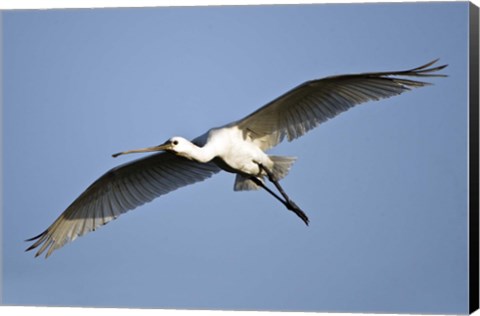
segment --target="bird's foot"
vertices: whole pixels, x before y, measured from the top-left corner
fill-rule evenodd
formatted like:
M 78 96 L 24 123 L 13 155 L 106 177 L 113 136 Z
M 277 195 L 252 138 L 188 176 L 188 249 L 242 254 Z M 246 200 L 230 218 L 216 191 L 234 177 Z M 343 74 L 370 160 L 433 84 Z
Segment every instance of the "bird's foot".
M 302 211 L 293 201 L 289 199 L 289 200 L 286 201 L 286 208 L 293 212 L 308 226 L 309 224 L 309 219 L 305 212 Z

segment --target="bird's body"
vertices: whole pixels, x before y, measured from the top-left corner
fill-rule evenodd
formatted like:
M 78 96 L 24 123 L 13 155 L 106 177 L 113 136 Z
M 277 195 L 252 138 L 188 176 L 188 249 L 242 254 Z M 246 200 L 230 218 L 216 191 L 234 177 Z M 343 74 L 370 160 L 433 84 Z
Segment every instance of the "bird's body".
M 223 170 L 234 173 L 238 173 L 246 175 L 257 175 L 261 172 L 258 165 L 260 163 L 269 168 L 273 167 L 273 163 L 266 153 L 248 139 L 245 139 L 241 130 L 235 125 L 227 125 L 227 126 L 211 129 L 201 138 L 206 138 L 206 143 L 197 148 L 196 152 L 200 158 L 199 160 L 196 155 L 192 155 L 193 159 L 199 162 L 208 162 L 213 159 Z
M 358 104 L 398 95 L 413 88 L 428 85 L 424 82 L 399 78 L 403 76 L 420 77 L 441 77 L 445 75 L 433 74 L 447 65 L 429 68 L 434 62 L 406 71 L 369 73 L 329 77 L 322 79 L 308 81 L 289 91 L 242 119 L 218 128 L 213 128 L 191 141 L 178 137 L 172 137 L 161 145 L 118 153 L 112 156 L 131 153 L 159 152 L 111 169 L 91 185 L 41 234 L 28 240 L 37 240 L 28 250 L 39 247 L 36 257 L 47 250 L 47 257 L 54 251 L 70 241 L 109 222 L 122 214 L 156 198 L 186 185 L 205 180 L 221 170 L 236 174 L 234 190 L 252 190 L 263 188 L 299 217 L 308 225 L 308 217 L 288 196 L 278 182 L 286 176 L 296 158 L 285 156 L 270 156 L 266 152 L 286 138 L 290 141 L 299 137 L 315 127 Z M 266 185 L 265 178 L 273 183 L 279 195 Z

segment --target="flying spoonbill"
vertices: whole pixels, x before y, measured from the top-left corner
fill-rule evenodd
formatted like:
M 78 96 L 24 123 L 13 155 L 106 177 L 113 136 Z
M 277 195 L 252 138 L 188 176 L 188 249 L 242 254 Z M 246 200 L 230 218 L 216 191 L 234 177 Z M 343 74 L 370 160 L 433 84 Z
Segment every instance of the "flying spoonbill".
M 403 71 L 365 73 L 334 76 L 308 81 L 287 92 L 244 118 L 221 127 L 210 129 L 204 134 L 190 141 L 181 137 L 172 137 L 161 145 L 116 153 L 113 157 L 125 154 L 151 152 L 156 153 L 113 168 L 94 182 L 43 232 L 27 241 L 35 241 L 26 251 L 39 247 L 35 257 L 47 250 L 46 257 L 65 244 L 109 222 L 122 214 L 156 198 L 184 186 L 205 180 L 221 170 L 236 174 L 234 191 L 264 189 L 300 218 L 308 226 L 309 220 L 305 212 L 290 199 L 278 182 L 288 174 L 295 157 L 267 155 L 265 152 L 286 138 L 291 141 L 301 136 L 318 125 L 359 104 L 398 95 L 413 88 L 422 87 L 430 83 L 409 79 L 402 77 L 445 77 L 445 75 L 435 73 L 448 65 L 432 66 L 437 60 L 429 63 L 419 67 Z M 267 186 L 265 178 L 272 183 L 278 192 Z

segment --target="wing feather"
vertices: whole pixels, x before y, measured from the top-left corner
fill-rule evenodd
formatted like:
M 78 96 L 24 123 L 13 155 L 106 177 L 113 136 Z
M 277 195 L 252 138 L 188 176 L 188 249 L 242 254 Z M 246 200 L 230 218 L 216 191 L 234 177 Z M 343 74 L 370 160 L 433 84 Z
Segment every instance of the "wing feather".
M 205 180 L 221 170 L 212 163 L 203 164 L 168 153 L 158 153 L 120 166 L 110 170 L 92 184 L 55 220 L 53 224 L 41 234 L 27 241 L 37 240 L 26 251 L 39 247 L 35 257 L 47 251 L 46 257 L 65 244 L 107 223 L 122 214 L 152 200 L 157 197 L 189 184 Z
M 420 77 L 444 77 L 445 75 L 435 73 L 448 65 L 429 67 L 438 61 L 435 60 L 427 64 L 413 69 L 403 71 L 368 73 L 349 75 L 334 76 L 306 82 L 289 91 L 246 117 L 234 123 L 244 131 L 244 135 L 264 150 L 274 147 L 286 137 L 290 141 L 303 135 L 320 124 L 334 117 L 358 104 L 394 96 L 418 87 L 423 87 L 431 83 L 401 78 L 401 76 Z

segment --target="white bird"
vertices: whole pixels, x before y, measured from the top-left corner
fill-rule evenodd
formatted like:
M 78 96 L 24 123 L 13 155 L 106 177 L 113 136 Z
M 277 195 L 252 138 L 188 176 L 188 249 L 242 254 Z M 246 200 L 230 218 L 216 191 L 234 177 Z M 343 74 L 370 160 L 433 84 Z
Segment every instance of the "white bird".
M 234 191 L 264 189 L 297 215 L 308 225 L 309 221 L 307 216 L 287 195 L 280 185 L 278 181 L 286 176 L 295 159 L 291 157 L 266 155 L 265 151 L 277 145 L 285 138 L 291 141 L 303 135 L 313 128 L 358 104 L 398 95 L 413 88 L 425 86 L 430 83 L 401 78 L 402 76 L 413 77 L 446 77 L 435 73 L 448 65 L 431 67 L 438 59 L 422 66 L 404 71 L 366 73 L 328 77 L 321 79 L 308 81 L 289 91 L 242 119 L 218 128 L 213 128 L 191 141 L 178 137 L 171 138 L 161 145 L 118 153 L 112 156 L 131 153 L 160 152 L 113 168 L 94 182 L 41 234 L 28 240 L 37 240 L 26 251 L 40 247 L 35 258 L 48 249 L 46 257 L 65 244 L 109 222 L 122 214 L 171 191 L 206 179 L 222 170 L 236 174 Z M 265 177 L 274 184 L 280 195 L 265 185 Z

